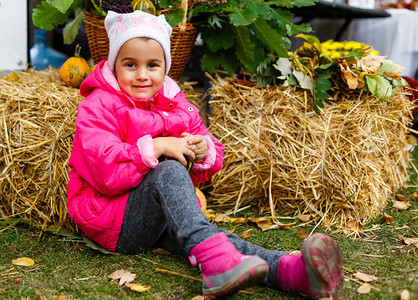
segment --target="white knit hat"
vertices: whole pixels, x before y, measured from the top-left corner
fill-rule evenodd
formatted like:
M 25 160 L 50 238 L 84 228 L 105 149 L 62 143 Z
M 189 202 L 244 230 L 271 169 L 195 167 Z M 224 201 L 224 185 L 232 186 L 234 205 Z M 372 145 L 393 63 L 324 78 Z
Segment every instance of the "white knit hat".
M 124 43 L 131 39 L 139 37 L 144 37 L 153 39 L 160 43 L 163 49 L 165 55 L 166 69 L 166 75 L 170 69 L 171 64 L 170 45 L 170 37 L 172 32 L 172 28 L 166 21 L 164 15 L 156 16 L 137 10 L 133 12 L 131 13 L 120 14 L 112 11 L 108 11 L 105 21 L 105 26 L 109 40 L 109 47 L 108 64 L 113 71 L 114 69 L 116 58 L 120 49 Z

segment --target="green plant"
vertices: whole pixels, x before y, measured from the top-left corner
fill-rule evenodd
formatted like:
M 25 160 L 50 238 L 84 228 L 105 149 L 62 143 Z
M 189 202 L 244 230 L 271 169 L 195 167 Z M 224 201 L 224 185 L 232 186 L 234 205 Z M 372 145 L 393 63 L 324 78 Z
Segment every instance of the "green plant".
M 291 22 L 294 16 L 289 9 L 295 7 L 312 6 L 317 0 L 301 0 L 289 1 L 275 0 L 271 1 L 257 0 L 247 0 L 243 1 L 231 0 L 222 5 L 194 7 L 188 17 L 191 22 L 202 27 L 202 39 L 205 44 L 205 52 L 201 61 L 202 69 L 209 72 L 213 72 L 218 68 L 222 68 L 231 74 L 241 71 L 255 73 L 265 62 L 265 58 L 270 52 L 279 57 L 287 57 L 287 49 L 291 45 L 289 37 L 301 32 L 309 32 L 312 28 L 307 24 L 297 25 Z
M 187 21 L 202 27 L 202 38 L 206 46 L 204 55 L 201 61 L 202 69 L 209 72 L 213 72 L 218 68 L 222 68 L 232 74 L 241 71 L 254 73 L 261 69 L 266 62 L 266 57 L 270 53 L 279 57 L 287 57 L 287 50 L 290 46 L 290 37 L 300 32 L 309 32 L 312 28 L 307 24 L 294 25 L 291 19 L 295 16 L 291 11 L 292 7 L 312 6 L 317 0 L 296 0 L 292 1 L 276 0 L 267 1 L 263 0 L 246 0 L 242 1 L 234 0 L 198 0 L 189 2 Z M 106 11 L 103 5 L 108 3 L 114 5 L 111 1 L 99 0 L 45 0 L 33 10 L 32 19 L 35 26 L 42 29 L 51 30 L 57 26 L 66 23 L 71 14 L 74 13 L 75 19 L 65 25 L 63 33 L 65 45 L 73 43 L 82 23 L 82 11 L 86 10 L 100 16 L 106 16 Z M 181 1 L 155 0 L 157 14 L 164 13 L 171 26 L 177 25 L 183 18 L 184 12 L 180 5 Z M 122 3 L 122 0 L 115 3 Z

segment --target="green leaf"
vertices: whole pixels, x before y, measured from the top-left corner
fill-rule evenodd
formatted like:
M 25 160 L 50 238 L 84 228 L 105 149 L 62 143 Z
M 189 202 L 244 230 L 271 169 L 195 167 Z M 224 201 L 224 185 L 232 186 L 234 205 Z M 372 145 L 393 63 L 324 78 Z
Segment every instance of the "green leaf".
M 258 15 L 256 11 L 253 11 L 249 9 L 242 9 L 234 8 L 233 7 L 232 12 L 229 16 L 231 24 L 235 26 L 247 26 L 254 22 L 257 19 Z
M 83 22 L 82 13 L 83 12 L 79 9 L 75 11 L 75 19 L 70 22 L 66 24 L 63 30 L 63 34 L 64 44 L 68 45 L 73 43 L 74 42 L 76 37 Z
M 313 6 L 317 1 L 318 0 L 295 0 L 291 1 L 285 0 L 273 0 L 275 1 L 270 1 L 265 3 L 269 5 L 274 5 L 282 7 L 290 8 L 295 7 L 309 6 Z
M 320 53 L 322 53 L 323 52 L 321 47 L 321 43 L 319 39 L 316 36 L 312 35 L 303 34 L 299 34 L 295 36 L 301 38 L 302 38 L 306 40 L 309 43 Z
M 289 25 L 293 25 L 292 20 L 294 16 L 291 12 L 287 10 L 278 9 L 272 10 L 271 8 L 271 14 L 275 24 L 284 32 L 282 33 L 288 35 L 292 35 L 299 31 L 292 32 L 293 27 Z
M 46 30 L 52 30 L 57 26 L 65 23 L 68 19 L 68 15 L 60 12 L 54 7 L 46 2 L 42 2 L 33 9 L 32 18 L 33 23 L 35 27 Z
M 276 53 L 280 57 L 288 57 L 287 49 L 283 45 L 282 36 L 275 30 L 267 24 L 267 22 L 262 19 L 257 19 L 251 26 L 255 34 L 256 38 L 265 44 L 268 48 Z
M 383 100 L 387 100 L 388 98 L 392 96 L 393 92 L 392 87 L 389 81 L 383 77 L 378 75 L 366 75 L 365 77 L 364 75 L 365 81 L 365 82 L 370 93 L 376 97 Z
M 239 69 L 240 65 L 236 55 L 232 48 L 227 51 L 222 51 L 219 53 L 220 59 L 220 66 L 226 71 L 230 74 L 236 74 Z
M 379 68 L 378 70 L 377 70 L 379 74 L 383 75 L 386 72 L 395 73 L 393 74 L 398 74 L 405 70 L 405 67 L 399 65 L 389 60 L 387 60 L 385 59 L 383 63 Z
M 48 2 L 59 11 L 64 14 L 67 13 L 68 10 L 72 5 L 74 1 L 75 0 L 52 0 Z
M 221 62 L 221 58 L 220 55 L 216 55 L 207 51 L 202 57 L 200 63 L 201 61 L 201 66 L 202 70 L 211 73 L 215 72 L 215 71 L 219 66 Z
M 234 43 L 238 60 L 243 64 L 246 69 L 250 69 L 254 64 L 255 52 L 255 43 L 251 40 L 250 36 L 251 34 L 250 30 L 246 27 L 241 26 L 239 27 L 234 27 L 233 30 L 235 33 L 235 43 Z
M 320 74 L 317 79 L 316 82 L 316 89 L 319 91 L 328 91 L 332 86 L 331 82 L 328 80 L 331 76 L 331 72 L 327 71 L 325 72 Z
M 201 32 L 202 36 L 202 39 L 209 50 L 214 53 L 221 49 L 226 49 L 231 48 L 234 44 L 233 32 L 229 26 L 225 26 L 221 29 L 214 29 L 210 27 L 202 28 Z
M 180 23 L 183 19 L 184 15 L 184 11 L 180 8 L 178 10 L 174 11 L 175 12 L 169 14 L 165 14 L 166 21 L 170 24 L 170 26 L 174 27 Z

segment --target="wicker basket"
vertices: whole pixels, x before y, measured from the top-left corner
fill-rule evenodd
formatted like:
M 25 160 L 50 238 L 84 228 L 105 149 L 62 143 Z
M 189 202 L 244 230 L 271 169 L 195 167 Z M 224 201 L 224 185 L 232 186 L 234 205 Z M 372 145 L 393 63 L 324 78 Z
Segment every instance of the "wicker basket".
M 174 27 L 171 37 L 171 68 L 168 75 L 178 82 L 183 72 L 194 45 L 200 28 L 190 23 L 186 23 L 187 5 L 187 1 L 182 0 L 183 8 L 185 12 L 183 21 L 178 25 Z M 108 57 L 109 47 L 109 42 L 104 24 L 104 18 L 85 11 L 83 13 L 83 20 L 85 24 L 86 32 L 91 55 L 95 64 Z

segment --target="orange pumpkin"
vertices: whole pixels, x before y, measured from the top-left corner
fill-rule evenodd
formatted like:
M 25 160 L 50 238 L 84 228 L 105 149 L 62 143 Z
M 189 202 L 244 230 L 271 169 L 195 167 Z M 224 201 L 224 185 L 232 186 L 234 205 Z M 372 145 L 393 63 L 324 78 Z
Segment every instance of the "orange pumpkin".
M 206 198 L 202 191 L 196 187 L 195 190 L 196 188 L 196 194 L 200 201 L 201 207 L 202 212 L 205 213 L 207 207 L 207 203 Z
M 75 88 L 79 88 L 83 80 L 86 78 L 90 71 L 90 66 L 84 58 L 80 57 L 80 53 L 81 47 L 77 44 L 74 57 L 68 58 L 61 67 L 59 71 L 59 79 L 67 85 Z

